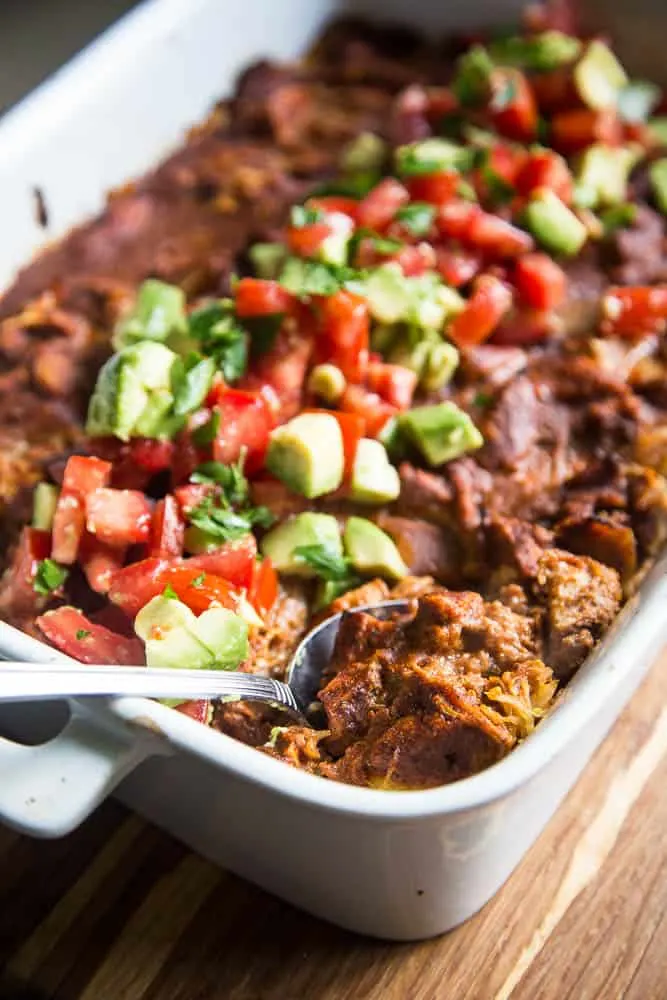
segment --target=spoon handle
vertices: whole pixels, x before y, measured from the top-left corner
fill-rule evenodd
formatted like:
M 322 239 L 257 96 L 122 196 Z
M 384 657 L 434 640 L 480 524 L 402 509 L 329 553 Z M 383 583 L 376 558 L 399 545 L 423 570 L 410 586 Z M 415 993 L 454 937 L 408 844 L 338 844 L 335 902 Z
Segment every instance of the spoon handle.
M 238 672 L 198 670 L 162 669 L 139 667 L 46 665 L 21 662 L 0 662 L 0 701 L 28 701 L 77 696 L 139 696 L 157 698 L 176 698 L 186 700 L 209 698 L 220 698 L 232 700 L 250 700 L 277 704 L 297 711 L 296 699 L 288 686 L 276 680 Z

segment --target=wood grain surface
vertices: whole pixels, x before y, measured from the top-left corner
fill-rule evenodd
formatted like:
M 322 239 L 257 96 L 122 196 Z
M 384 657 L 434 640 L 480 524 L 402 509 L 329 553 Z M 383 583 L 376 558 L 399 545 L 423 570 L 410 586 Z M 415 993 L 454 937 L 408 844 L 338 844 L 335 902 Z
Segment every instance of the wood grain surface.
M 667 989 L 667 656 L 662 657 L 550 825 L 503 889 L 478 915 L 445 937 L 417 944 L 397 945 L 365 940 L 309 917 L 207 863 L 115 803 L 107 802 L 85 826 L 60 842 L 34 842 L 0 828 L 0 995 L 9 1000 L 290 1000 L 666 1000 Z

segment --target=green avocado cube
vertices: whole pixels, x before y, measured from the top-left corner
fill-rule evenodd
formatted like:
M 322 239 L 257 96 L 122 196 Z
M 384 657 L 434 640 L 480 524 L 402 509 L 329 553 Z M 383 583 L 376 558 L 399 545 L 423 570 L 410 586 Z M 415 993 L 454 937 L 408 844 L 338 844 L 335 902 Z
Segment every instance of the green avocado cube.
M 308 498 L 313 498 L 335 490 L 342 484 L 344 469 L 344 453 L 342 433 L 338 422 L 333 415 L 324 413 L 303 413 L 274 430 L 271 435 L 266 460 L 266 467 L 292 490 Z
M 262 554 L 270 558 L 276 570 L 280 573 L 305 577 L 314 577 L 318 574 L 311 565 L 296 554 L 297 549 L 310 546 L 319 546 L 338 559 L 342 558 L 343 551 L 338 522 L 332 515 L 309 512 L 304 512 L 285 521 L 268 532 L 261 541 L 260 546 Z
M 408 574 L 408 569 L 392 539 L 372 522 L 364 518 L 349 517 L 344 530 L 344 543 L 346 553 L 355 569 L 365 575 L 378 575 L 393 580 L 402 578 Z
M 401 429 L 422 454 L 430 466 L 439 466 L 483 445 L 483 437 L 467 413 L 451 402 L 443 403 L 415 408 L 402 414 L 399 419 Z

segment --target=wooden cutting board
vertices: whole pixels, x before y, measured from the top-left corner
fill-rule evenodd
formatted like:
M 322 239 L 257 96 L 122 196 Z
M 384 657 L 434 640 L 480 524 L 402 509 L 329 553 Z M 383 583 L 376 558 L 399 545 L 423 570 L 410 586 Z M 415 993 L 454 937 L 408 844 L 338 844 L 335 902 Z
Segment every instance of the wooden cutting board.
M 667 997 L 667 656 L 662 657 L 546 831 L 497 897 L 465 925 L 440 939 L 409 945 L 386 944 L 356 937 L 305 915 L 207 863 L 115 803 L 108 802 L 85 826 L 60 842 L 35 842 L 0 828 L 0 996 L 5 1000 L 280 1000 L 663 1000 Z

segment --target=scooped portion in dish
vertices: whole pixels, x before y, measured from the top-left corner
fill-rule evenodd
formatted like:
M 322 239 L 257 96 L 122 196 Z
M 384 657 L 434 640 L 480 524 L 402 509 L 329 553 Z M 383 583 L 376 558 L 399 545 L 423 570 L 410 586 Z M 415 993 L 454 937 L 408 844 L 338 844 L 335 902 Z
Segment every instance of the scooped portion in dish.
M 606 40 L 577 30 L 560 6 L 531 7 L 521 31 L 431 45 L 402 29 L 337 22 L 302 64 L 258 64 L 242 75 L 235 93 L 157 170 L 112 196 L 103 215 L 48 249 L 21 273 L 0 303 L 0 489 L 3 537 L 11 554 L 0 587 L 0 615 L 83 662 L 246 670 L 281 677 L 306 630 L 329 614 L 398 596 L 412 601 L 408 616 L 386 622 L 364 613 L 345 618 L 322 690 L 320 728 L 288 727 L 277 713 L 242 704 L 187 703 L 174 708 L 281 759 L 327 778 L 377 788 L 423 788 L 458 780 L 493 763 L 526 738 L 605 633 L 664 541 L 667 521 L 667 132 L 662 93 L 650 83 L 632 80 Z

